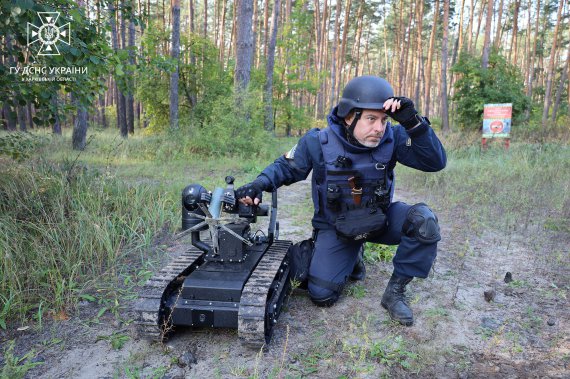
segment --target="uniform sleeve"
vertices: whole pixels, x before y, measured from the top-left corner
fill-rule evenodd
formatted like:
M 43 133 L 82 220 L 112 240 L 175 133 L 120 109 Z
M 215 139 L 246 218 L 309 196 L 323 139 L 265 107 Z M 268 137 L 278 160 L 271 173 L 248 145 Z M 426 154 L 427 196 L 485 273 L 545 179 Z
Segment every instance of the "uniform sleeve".
M 427 172 L 434 172 L 442 170 L 446 165 L 447 160 L 445 150 L 439 139 L 433 130 L 425 120 L 417 127 L 407 132 L 402 125 L 395 125 L 394 130 L 396 157 L 397 162 L 412 168 Z
M 265 188 L 273 190 L 284 185 L 289 185 L 296 182 L 304 180 L 307 178 L 313 167 L 313 163 L 315 159 L 315 148 L 318 141 L 318 129 L 312 129 L 303 136 L 294 147 L 285 154 L 276 159 L 273 163 L 266 167 L 257 178 L 265 183 Z

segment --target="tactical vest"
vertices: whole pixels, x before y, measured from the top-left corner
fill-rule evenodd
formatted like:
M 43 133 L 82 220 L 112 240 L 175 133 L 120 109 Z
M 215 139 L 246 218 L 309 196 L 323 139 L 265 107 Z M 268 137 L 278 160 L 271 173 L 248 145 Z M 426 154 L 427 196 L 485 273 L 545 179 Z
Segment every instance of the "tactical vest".
M 325 217 L 328 223 L 335 225 L 339 217 L 348 209 L 355 208 L 363 208 L 378 209 L 385 213 L 391 201 L 392 196 L 393 168 L 390 164 L 394 150 L 393 131 L 389 125 L 386 129 L 386 134 L 378 147 L 360 152 L 347 151 L 342 141 L 330 127 L 319 131 L 319 137 L 324 159 L 324 175 L 313 175 L 313 201 L 315 208 L 315 213 L 319 213 Z M 358 194 L 360 188 L 362 194 Z

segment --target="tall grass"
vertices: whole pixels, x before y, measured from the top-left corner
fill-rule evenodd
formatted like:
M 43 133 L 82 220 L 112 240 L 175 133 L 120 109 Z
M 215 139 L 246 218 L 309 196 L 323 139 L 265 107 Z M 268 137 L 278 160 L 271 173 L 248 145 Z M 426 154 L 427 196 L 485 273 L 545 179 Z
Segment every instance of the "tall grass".
M 514 143 L 508 151 L 497 145 L 483 152 L 476 143 L 462 148 L 456 141 L 444 141 L 448 155 L 448 166 L 439 173 L 422 173 L 398 165 L 397 174 L 402 186 L 424 190 L 429 197 L 440 204 L 440 207 L 452 207 L 468 216 L 474 223 L 498 227 L 525 228 L 531 225 L 543 225 L 554 222 L 562 230 L 570 231 L 570 147 L 562 144 L 540 144 Z
M 119 181 L 85 169 L 63 169 L 59 166 L 42 162 L 23 164 L 12 162 L 0 166 L 0 293 L 0 309 L 4 309 L 2 319 L 7 320 L 25 316 L 31 310 L 36 311 L 41 307 L 58 313 L 76 301 L 85 282 L 113 268 L 133 250 L 139 251 L 151 242 L 153 234 L 174 217 L 172 203 L 164 194 L 144 186 L 129 186 Z
M 193 141 L 194 136 L 183 132 L 144 136 L 136 135 L 124 140 L 117 136 L 116 130 L 91 130 L 87 149 L 80 154 L 70 150 L 70 131 L 64 131 L 64 137 L 51 137 L 40 131 L 44 143 L 29 150 L 32 158 L 25 162 L 6 159 L 0 162 L 0 307 L 0 329 L 6 329 L 9 323 L 47 310 L 57 314 L 69 308 L 81 297 L 86 283 L 93 283 L 102 275 L 122 271 L 125 261 L 136 255 L 138 262 L 134 266 L 140 266 L 145 259 L 144 253 L 156 234 L 166 224 L 179 226 L 179 199 L 181 190 L 190 183 L 199 183 L 211 190 L 223 184 L 225 175 L 235 175 L 237 186 L 250 181 L 277 156 L 291 148 L 296 141 L 267 139 L 264 148 L 246 149 L 239 155 L 199 155 L 192 146 L 199 145 L 200 141 Z M 251 143 L 261 143 L 259 137 Z

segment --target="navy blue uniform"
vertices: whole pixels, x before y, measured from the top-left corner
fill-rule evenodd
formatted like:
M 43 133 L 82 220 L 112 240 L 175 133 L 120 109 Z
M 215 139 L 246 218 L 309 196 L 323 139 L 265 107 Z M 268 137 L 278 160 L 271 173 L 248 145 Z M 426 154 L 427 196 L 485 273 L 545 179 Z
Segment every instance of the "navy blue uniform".
M 313 201 L 315 210 L 312 222 L 313 227 L 318 230 L 314 254 L 309 272 L 309 276 L 322 280 L 317 283 L 330 282 L 341 285 L 345 283 L 355 264 L 363 241 L 348 241 L 337 238 L 335 227 L 319 193 L 322 193 L 322 184 L 326 177 L 331 162 L 325 160 L 325 155 L 330 156 L 330 146 L 327 154 L 323 155 L 323 132 L 336 142 L 334 148 L 338 150 L 338 155 L 349 155 L 354 163 L 370 161 L 374 162 L 383 160 L 387 170 L 388 186 L 390 193 L 390 203 L 386 211 L 387 219 L 387 227 L 380 236 L 366 240 L 373 242 L 399 246 L 393 261 L 395 275 L 402 277 L 427 277 L 436 255 L 437 242 L 427 244 L 405 234 L 403 228 L 410 205 L 400 202 L 391 202 L 394 186 L 394 168 L 397 162 L 425 172 L 434 172 L 443 169 L 446 164 L 446 156 L 444 148 L 426 120 L 414 129 L 407 131 L 400 125 L 388 126 L 378 146 L 374 148 L 358 147 L 348 142 L 342 120 L 336 115 L 336 107 L 328 117 L 328 128 L 322 131 L 312 129 L 304 135 L 293 149 L 263 170 L 258 179 L 264 182 L 266 188 L 276 188 L 303 180 L 313 171 L 312 184 Z M 329 296 L 333 290 L 320 286 L 313 282 L 309 282 L 309 291 L 312 299 L 321 299 Z

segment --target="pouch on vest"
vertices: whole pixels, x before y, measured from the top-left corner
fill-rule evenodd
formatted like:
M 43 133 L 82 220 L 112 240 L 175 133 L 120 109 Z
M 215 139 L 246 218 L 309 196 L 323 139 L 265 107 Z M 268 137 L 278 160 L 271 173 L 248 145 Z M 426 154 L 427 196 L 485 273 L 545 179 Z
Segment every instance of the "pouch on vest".
M 355 241 L 364 240 L 375 237 L 385 230 L 387 218 L 384 212 L 379 208 L 369 208 L 365 206 L 355 207 L 357 206 L 350 206 L 341 212 L 341 215 L 337 217 L 335 225 L 338 236 L 342 239 Z
M 301 241 L 291 246 L 288 251 L 291 276 L 291 280 L 293 280 L 300 283 L 299 288 L 304 289 L 308 289 L 309 269 L 314 251 L 314 241 L 311 237 L 311 239 Z

